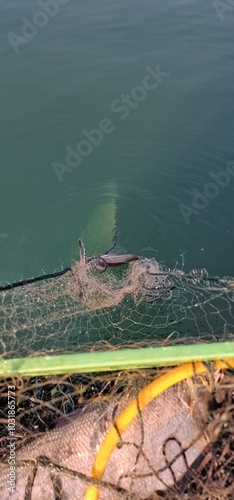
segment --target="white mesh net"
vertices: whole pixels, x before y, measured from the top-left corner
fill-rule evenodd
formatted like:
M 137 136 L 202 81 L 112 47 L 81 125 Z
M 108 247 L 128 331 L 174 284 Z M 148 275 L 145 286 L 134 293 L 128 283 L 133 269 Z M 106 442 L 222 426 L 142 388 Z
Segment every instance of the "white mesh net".
M 101 273 L 97 270 L 97 266 L 79 262 L 64 275 L 47 280 L 0 292 L 1 356 L 13 358 L 48 353 L 63 353 L 142 345 L 156 345 L 215 340 L 229 340 L 233 339 L 234 323 L 233 303 L 234 299 L 233 278 L 226 278 L 210 281 L 206 271 L 194 270 L 187 274 L 177 270 L 170 271 L 153 259 L 142 259 L 131 263 L 125 268 L 109 268 Z

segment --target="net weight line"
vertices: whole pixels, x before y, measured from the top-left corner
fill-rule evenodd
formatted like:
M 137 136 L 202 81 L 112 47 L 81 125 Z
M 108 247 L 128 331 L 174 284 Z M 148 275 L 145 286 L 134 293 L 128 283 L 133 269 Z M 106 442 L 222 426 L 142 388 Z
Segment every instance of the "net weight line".
M 5 291 L 20 287 L 50 279 L 59 277 L 71 271 L 73 269 L 70 267 L 63 269 L 63 270 L 27 279 L 16 282 L 10 283 L 6 285 L 0 286 L 0 291 Z M 176 277 L 179 277 L 187 279 L 198 280 L 211 282 L 224 283 L 228 284 L 228 282 L 232 283 L 233 278 L 227 277 L 222 278 L 217 276 L 213 277 L 200 277 L 199 274 L 192 274 L 188 273 L 188 274 L 182 272 L 178 273 L 174 272 L 162 272 L 152 274 L 155 276 Z M 93 260 L 97 258 L 100 260 L 106 260 L 101 256 L 89 258 Z M 108 264 L 104 270 L 98 272 L 103 272 L 107 270 Z M 123 265 L 126 263 L 122 263 Z
M 0 287 L 0 291 L 5 291 L 24 286 L 34 283 L 58 277 L 63 275 L 70 271 L 71 271 L 71 266 L 60 271 L 43 275 L 38 277 L 30 278 L 16 282 L 10 283 L 8 285 L 4 285 Z

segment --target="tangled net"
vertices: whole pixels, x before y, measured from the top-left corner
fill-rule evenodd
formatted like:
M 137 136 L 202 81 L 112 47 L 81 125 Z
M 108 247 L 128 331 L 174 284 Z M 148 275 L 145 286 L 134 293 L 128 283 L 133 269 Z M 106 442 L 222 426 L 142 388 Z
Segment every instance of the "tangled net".
M 116 307 L 120 305 L 129 295 L 136 306 L 150 298 L 156 300 L 169 293 L 174 286 L 171 280 L 165 274 L 160 274 L 161 270 L 160 266 L 155 260 L 143 259 L 130 264 L 128 270 L 122 278 L 114 276 L 113 273 L 105 273 L 105 276 L 100 279 L 100 275 L 95 274 L 86 263 L 79 263 L 72 268 L 73 281 L 72 294 L 73 298 L 79 296 L 82 300 L 82 304 L 84 308 L 84 312 Z
M 208 340 L 229 340 L 233 339 L 234 322 L 233 305 L 234 295 L 232 278 L 213 279 L 209 277 L 206 270 L 194 270 L 187 274 L 177 269 L 169 270 L 154 259 L 139 259 L 117 268 L 107 268 L 103 273 L 103 263 L 100 258 L 82 259 L 60 276 L 52 277 L 44 281 L 34 282 L 18 288 L 2 289 L 0 293 L 0 357 L 10 358 L 50 353 L 68 353 L 95 350 L 142 346 L 152 346 Z

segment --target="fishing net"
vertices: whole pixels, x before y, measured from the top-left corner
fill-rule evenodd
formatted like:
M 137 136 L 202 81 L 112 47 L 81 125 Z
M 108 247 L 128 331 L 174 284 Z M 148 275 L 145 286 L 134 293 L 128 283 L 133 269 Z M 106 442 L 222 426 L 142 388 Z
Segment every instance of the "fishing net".
M 4 499 L 69 499 L 95 498 L 106 499 L 132 498 L 205 499 L 233 499 L 234 445 L 233 441 L 234 421 L 234 373 L 229 366 L 222 371 L 210 363 L 204 369 L 206 373 L 196 374 L 161 393 L 146 406 L 141 408 L 140 392 L 151 384 L 168 375 L 170 371 L 163 369 L 154 369 L 98 374 L 85 374 L 35 378 L 8 378 L 8 386 L 14 387 L 17 404 L 15 431 L 17 438 L 16 465 L 17 485 L 15 494 L 7 490 L 7 471 L 9 474 L 9 434 L 7 414 L 8 393 L 5 379 L 0 384 L 1 409 L 1 449 L 0 485 Z M 100 446 L 108 430 L 113 432 L 117 443 L 108 461 L 103 454 L 105 472 L 102 479 L 98 480 L 91 477 L 91 471 Z M 136 400 L 136 416 L 122 433 L 122 425 L 117 419 L 128 403 Z M 88 487 L 98 486 L 99 497 L 89 496 Z
M 153 259 L 139 259 L 122 268 L 108 268 L 101 273 L 96 260 L 89 264 L 79 261 L 65 274 L 58 277 L 16 288 L 3 290 L 0 295 L 0 323 L 1 327 L 0 356 L 6 358 L 22 357 L 40 354 L 77 352 L 116 348 L 195 342 L 213 340 L 233 340 L 234 315 L 233 311 L 234 293 L 233 279 L 228 277 L 211 281 L 206 270 L 193 270 L 186 274 L 178 269 L 170 271 Z
M 16 500 L 65 499 L 131 499 L 178 498 L 233 499 L 234 441 L 234 360 L 227 355 L 224 360 L 213 362 L 189 362 L 179 367 L 156 368 L 153 361 L 150 369 L 132 369 L 133 363 L 123 371 L 95 371 L 67 370 L 65 375 L 40 376 L 40 364 L 35 377 L 12 375 L 2 379 L 0 386 L 1 465 L 0 470 L 0 488 L 5 498 Z M 234 282 L 232 277 L 210 277 L 206 270 L 194 269 L 185 273 L 183 269 L 167 269 L 165 265 L 152 259 L 121 256 L 116 259 L 108 254 L 88 259 L 81 246 L 80 261 L 66 270 L 18 284 L 2 284 L 0 288 L 0 355 L 2 368 L 15 357 L 24 360 L 47 359 L 51 361 L 55 355 L 87 354 L 91 357 L 102 352 L 116 352 L 119 359 L 123 348 L 137 350 L 158 347 L 163 350 L 169 347 L 197 344 L 212 346 L 214 342 L 230 345 L 234 339 Z

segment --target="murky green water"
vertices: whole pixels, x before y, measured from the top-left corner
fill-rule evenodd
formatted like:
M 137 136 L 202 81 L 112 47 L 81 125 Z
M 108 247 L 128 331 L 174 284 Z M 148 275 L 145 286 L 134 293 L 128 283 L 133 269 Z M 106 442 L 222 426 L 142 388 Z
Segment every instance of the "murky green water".
M 234 7 L 230 7 L 222 15 L 216 11 L 211 0 L 176 1 L 172 0 L 86 1 L 65 0 L 34 2 L 27 0 L 6 2 L 0 0 L 1 106 L 0 279 L 10 281 L 52 271 L 77 257 L 77 239 L 86 234 L 89 253 L 104 251 L 116 217 L 119 247 L 125 251 L 155 256 L 169 266 L 173 266 L 183 252 L 186 269 L 205 266 L 212 274 L 233 275 L 234 217 L 233 205 L 234 187 L 234 120 L 233 116 L 234 78 L 233 54 L 234 48 Z

